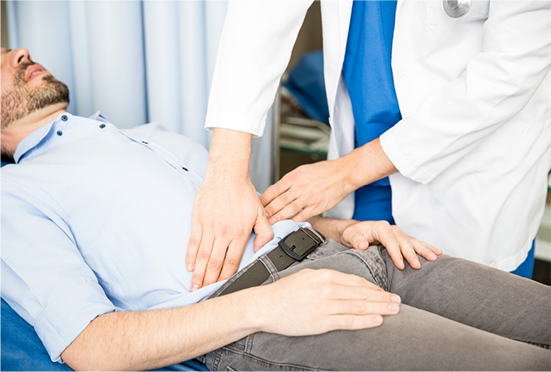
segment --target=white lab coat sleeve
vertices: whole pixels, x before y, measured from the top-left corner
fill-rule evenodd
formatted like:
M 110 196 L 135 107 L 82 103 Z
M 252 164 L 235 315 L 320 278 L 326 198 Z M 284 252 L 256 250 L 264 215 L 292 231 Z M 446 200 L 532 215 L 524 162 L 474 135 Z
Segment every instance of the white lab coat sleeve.
M 422 184 L 426 184 L 465 155 L 473 150 L 525 107 L 532 96 L 542 83 L 551 68 L 551 1 L 491 1 L 489 16 L 484 26 L 482 50 L 469 61 L 464 74 L 448 83 L 428 96 L 415 113 L 403 119 L 381 137 L 381 144 L 384 151 L 402 175 Z
M 293 46 L 307 11 L 313 0 L 296 0 L 290 1 L 272 0 L 234 1 L 230 0 L 218 52 L 210 94 L 205 126 L 209 131 L 215 127 L 228 128 L 250 133 L 256 136 L 261 136 L 265 125 L 267 113 L 273 102 L 280 79 L 289 61 Z

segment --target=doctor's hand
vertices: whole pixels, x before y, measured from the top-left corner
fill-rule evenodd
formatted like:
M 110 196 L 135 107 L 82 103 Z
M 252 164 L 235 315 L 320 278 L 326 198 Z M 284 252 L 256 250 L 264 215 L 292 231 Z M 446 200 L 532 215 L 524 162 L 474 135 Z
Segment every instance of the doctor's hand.
M 404 256 L 413 269 L 419 269 L 421 265 L 417 257 L 417 253 L 428 260 L 433 261 L 437 259 L 437 255 L 441 255 L 442 251 L 422 241 L 420 241 L 404 233 L 400 228 L 395 225 L 391 225 L 386 221 L 363 221 L 351 225 L 344 230 L 341 237 L 341 244 L 361 250 L 366 250 L 370 243 L 380 243 L 386 248 L 394 263 L 401 270 L 405 268 L 403 260 Z
M 273 238 L 273 234 L 255 189 L 250 180 L 248 172 L 251 134 L 218 128 L 214 132 L 205 178 L 197 193 L 193 210 L 191 232 L 186 255 L 186 269 L 193 272 L 191 287 L 192 291 L 232 276 L 237 271 L 247 242 L 253 229 L 257 235 L 254 242 L 254 251 L 256 252 Z M 249 150 L 241 152 L 235 147 L 243 137 L 248 138 Z
M 286 175 L 279 181 L 270 187 L 262 194 L 260 199 L 266 210 L 270 224 L 289 218 L 301 223 L 312 217 L 325 212 L 336 205 L 349 194 L 360 187 L 368 184 L 397 172 L 397 169 L 383 151 L 379 138 L 366 144 L 337 159 L 301 166 Z
M 330 209 L 336 205 L 355 189 L 346 182 L 347 166 L 343 164 L 342 159 L 323 161 L 301 166 L 285 175 L 282 179 L 270 187 L 261 195 L 260 199 L 266 210 L 270 224 L 290 218 L 298 222 L 303 222 Z

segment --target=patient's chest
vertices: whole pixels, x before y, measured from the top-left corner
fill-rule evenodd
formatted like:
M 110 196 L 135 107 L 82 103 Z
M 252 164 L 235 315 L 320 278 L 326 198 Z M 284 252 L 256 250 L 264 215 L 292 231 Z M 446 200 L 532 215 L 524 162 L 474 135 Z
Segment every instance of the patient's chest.
M 70 228 L 74 240 L 84 259 L 94 272 L 109 298 L 118 306 L 128 310 L 145 309 L 159 304 L 189 291 L 191 276 L 185 269 L 185 258 L 191 223 L 191 215 L 194 199 L 199 185 L 198 176 L 190 171 L 191 166 L 159 155 L 151 145 L 133 141 L 121 135 L 103 135 L 95 140 L 75 141 L 58 147 L 34 160 L 32 166 L 48 171 L 34 172 L 34 176 L 39 175 L 39 182 L 35 183 L 36 191 L 49 201 Z

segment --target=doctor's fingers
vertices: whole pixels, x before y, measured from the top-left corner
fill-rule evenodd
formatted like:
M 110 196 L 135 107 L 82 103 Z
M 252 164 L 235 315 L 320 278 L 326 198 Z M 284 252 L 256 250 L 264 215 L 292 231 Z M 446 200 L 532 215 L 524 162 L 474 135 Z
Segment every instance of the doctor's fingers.
M 416 239 L 410 236 L 405 233 L 396 225 L 392 225 L 391 228 L 399 241 L 401 246 L 407 249 L 408 255 L 407 260 L 411 263 L 410 258 L 415 261 L 417 257 L 413 255 L 412 249 L 416 253 L 429 260 L 436 260 L 438 255 L 442 254 L 442 251 L 431 245 L 425 242 Z
M 306 207 L 291 219 L 296 222 L 304 222 L 306 221 L 312 217 L 320 215 L 323 211 L 314 207 Z
M 274 234 L 270 225 L 266 217 L 264 209 L 260 206 L 257 216 L 253 229 L 256 234 L 253 245 L 253 249 L 255 253 L 274 238 Z M 248 235 L 245 240 L 246 245 L 248 239 Z M 243 250 L 245 246 L 245 245 L 243 244 Z
M 396 231 L 388 222 L 384 221 L 377 222 L 373 231 L 373 238 L 382 244 L 387 250 L 389 254 L 397 268 L 401 270 L 405 268 L 403 261 L 402 249 L 405 249 L 407 252 L 408 247 L 404 245 L 403 247 L 400 243 L 404 243 L 403 239 L 399 240 L 395 233 Z M 412 251 L 413 249 L 411 246 L 410 248 Z
M 413 238 L 409 238 L 414 248 L 416 253 L 420 255 L 426 259 L 432 261 L 436 260 L 438 255 L 442 254 L 442 252 L 434 247 L 431 246 L 426 243 Z
M 202 226 L 198 221 L 197 223 L 193 218 L 192 223 L 192 227 L 190 237 L 188 243 L 186 255 L 186 270 L 190 272 L 194 271 L 195 267 L 196 257 L 198 251 L 202 240 L 203 230 Z
M 306 206 L 306 201 L 302 199 L 297 199 L 286 205 L 275 213 L 270 216 L 269 221 L 272 225 L 277 222 L 287 219 L 292 219 L 298 222 L 302 222 L 309 218 L 313 216 L 309 216 L 302 221 L 294 218 L 300 214 Z M 277 202 L 279 198 L 278 197 L 273 203 Z
M 196 256 L 195 266 L 192 278 L 191 285 L 191 291 L 197 290 L 203 286 L 203 283 L 207 269 L 207 265 L 208 265 L 215 242 L 215 237 L 207 232 L 205 232 L 202 237 Z
M 386 248 L 394 263 L 400 270 L 405 268 L 403 261 L 404 256 L 413 268 L 420 268 L 420 264 L 417 258 L 415 248 L 411 240 L 414 240 L 404 233 L 397 227 L 392 225 L 385 221 L 367 221 L 360 222 L 345 229 L 341 238 L 343 244 L 360 250 L 364 250 L 368 248 L 370 242 L 379 242 Z
M 421 266 L 411 237 L 401 231 L 397 226 L 394 225 L 390 227 L 393 231 L 399 244 L 401 253 L 403 257 L 407 260 L 411 267 L 418 270 Z
M 260 197 L 261 204 L 266 207 L 277 197 L 286 192 L 290 189 L 293 183 L 290 177 L 283 176 L 283 178 L 274 184 L 268 187 Z M 267 214 L 270 215 L 272 214 Z
M 229 244 L 223 264 L 222 270 L 217 281 L 225 280 L 228 279 L 236 273 L 238 269 L 243 255 L 244 249 L 247 243 L 248 239 L 235 239 Z M 205 285 L 207 285 L 206 282 L 205 280 Z
M 413 268 L 418 269 L 421 267 L 417 254 L 418 254 L 428 260 L 433 261 L 437 259 L 437 254 L 441 254 L 441 251 L 437 249 L 406 234 L 397 226 L 393 226 L 391 227 L 399 242 L 401 251 L 403 255 Z
M 442 255 L 443 253 L 443 251 L 439 249 L 434 246 L 423 241 L 419 241 L 421 244 L 437 255 Z
M 301 197 L 293 188 L 272 201 L 266 209 L 266 213 L 270 216 L 268 220 L 272 225 L 282 220 L 291 219 L 297 222 L 303 222 L 328 210 L 327 206 L 321 205 L 319 200 L 312 196 L 307 197 L 303 195 Z M 310 195 L 309 191 L 302 190 L 302 193 Z M 298 195 L 295 199 L 293 195 Z
M 236 267 L 240 259 L 240 255 L 236 248 L 236 244 L 233 245 L 232 253 L 228 257 L 228 252 L 230 245 L 230 241 L 215 236 L 214 244 L 207 263 L 202 285 L 203 287 L 214 283 L 218 281 L 227 259 L 229 259 L 230 266 Z
M 269 217 L 269 221 L 272 225 L 276 222 L 295 216 L 298 213 L 304 208 L 305 201 L 295 189 L 292 187 L 274 198 L 265 208 L 266 215 Z
M 349 247 L 353 247 L 355 249 L 361 250 L 365 250 L 369 247 L 369 243 L 365 236 L 360 232 L 362 231 L 356 230 L 348 229 L 341 235 L 342 244 Z

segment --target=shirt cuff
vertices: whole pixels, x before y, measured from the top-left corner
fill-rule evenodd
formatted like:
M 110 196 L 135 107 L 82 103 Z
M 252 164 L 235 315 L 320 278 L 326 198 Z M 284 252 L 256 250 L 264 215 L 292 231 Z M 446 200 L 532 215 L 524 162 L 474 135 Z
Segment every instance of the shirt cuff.
M 64 293 L 62 298 L 58 299 L 45 307 L 41 313 L 35 320 L 34 327 L 39 337 L 42 341 L 50 356 L 52 362 L 61 362 L 61 354 L 96 317 L 116 310 L 116 308 L 108 299 L 99 285 L 95 286 L 90 285 L 94 283 L 87 282 L 79 285 Z

